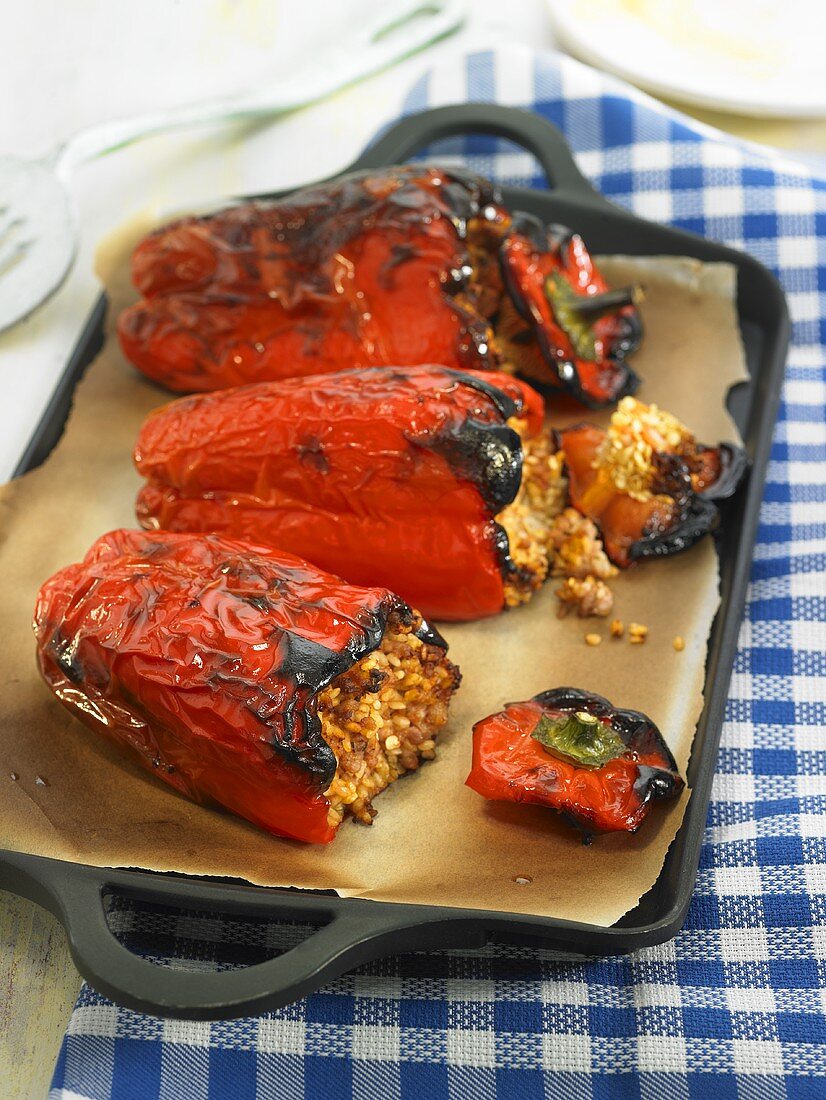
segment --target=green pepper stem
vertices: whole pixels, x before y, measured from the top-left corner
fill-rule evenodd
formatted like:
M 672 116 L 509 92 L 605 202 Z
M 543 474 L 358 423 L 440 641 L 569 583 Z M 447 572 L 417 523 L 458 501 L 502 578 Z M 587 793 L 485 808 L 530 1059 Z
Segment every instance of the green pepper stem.
M 567 309 L 589 319 L 595 319 L 605 314 L 630 305 L 638 305 L 643 299 L 642 290 L 637 286 L 630 286 L 591 295 L 572 294 L 565 304 Z

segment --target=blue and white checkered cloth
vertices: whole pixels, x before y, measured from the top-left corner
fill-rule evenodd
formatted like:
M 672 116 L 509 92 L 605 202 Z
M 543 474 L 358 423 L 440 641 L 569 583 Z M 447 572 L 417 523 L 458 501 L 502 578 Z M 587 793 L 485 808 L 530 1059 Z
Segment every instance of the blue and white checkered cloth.
M 495 946 L 478 952 L 439 952 L 387 959 L 348 975 L 303 1001 L 260 1018 L 224 1023 L 167 1022 L 118 1008 L 86 987 L 80 995 L 56 1068 L 52 1098 L 157 1098 L 166 1100 L 345 1097 L 486 1100 L 502 1097 L 584 1100 L 619 1097 L 766 1100 L 826 1097 L 826 414 L 826 182 L 686 120 L 633 90 L 566 58 L 509 49 L 455 60 L 425 77 L 410 94 L 407 111 L 472 98 L 533 108 L 563 128 L 582 169 L 604 194 L 637 213 L 748 250 L 777 273 L 787 292 L 794 322 L 794 335 L 711 806 L 696 893 L 685 928 L 672 942 L 625 957 L 582 962 L 534 949 Z M 126 939 L 156 958 L 233 965 L 290 945 L 291 931 L 123 906 L 114 914 Z M 544 185 L 531 158 L 477 136 L 453 143 L 481 172 L 499 180 Z

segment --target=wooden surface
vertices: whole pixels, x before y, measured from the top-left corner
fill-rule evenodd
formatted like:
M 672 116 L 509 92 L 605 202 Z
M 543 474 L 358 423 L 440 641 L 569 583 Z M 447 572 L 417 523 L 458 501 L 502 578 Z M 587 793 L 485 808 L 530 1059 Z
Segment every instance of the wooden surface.
M 40 1100 L 47 1096 L 54 1064 L 81 981 L 70 958 L 62 928 L 52 916 L 32 903 L 0 891 L 0 1084 L 3 1100 Z
M 43 1100 L 47 1095 L 54 1063 L 81 983 L 71 961 L 63 932 L 53 917 L 30 903 L 0 891 L 0 1080 L 3 1100 Z M 742 138 L 812 156 L 826 154 L 826 120 L 784 121 L 750 119 L 697 110 L 690 112 L 700 120 Z

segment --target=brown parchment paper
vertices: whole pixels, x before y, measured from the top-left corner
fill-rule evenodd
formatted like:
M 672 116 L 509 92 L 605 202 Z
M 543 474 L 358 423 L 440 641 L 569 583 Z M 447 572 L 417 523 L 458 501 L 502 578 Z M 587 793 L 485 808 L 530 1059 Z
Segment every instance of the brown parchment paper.
M 450 625 L 443 629 L 465 676 L 436 760 L 380 796 L 378 821 L 369 829 L 345 823 L 333 844 L 319 848 L 271 837 L 227 813 L 189 803 L 68 715 L 49 693 L 36 671 L 30 621 L 37 588 L 57 568 L 81 558 L 94 538 L 112 527 L 135 524 L 131 507 L 139 483 L 129 457 L 141 419 L 169 397 L 126 366 L 113 338 L 80 383 L 67 433 L 44 466 L 0 491 L 0 573 L 4 590 L 0 626 L 0 846 L 76 862 L 245 878 L 253 883 L 338 890 L 341 895 L 538 914 L 611 925 L 654 883 L 689 797 L 655 811 L 636 836 L 600 837 L 588 848 L 552 814 L 541 809 L 487 803 L 463 785 L 469 765 L 472 723 L 510 701 L 565 683 L 599 691 L 620 705 L 645 710 L 660 725 L 684 771 L 701 705 L 706 640 L 718 600 L 716 557 L 710 539 L 681 556 L 633 570 L 614 581 L 617 616 L 646 623 L 651 633 L 643 647 L 609 639 L 605 621 L 558 620 L 550 584 L 528 606 L 476 624 Z M 689 259 L 612 259 L 603 266 L 614 285 L 637 279 L 644 285 L 646 340 L 634 363 L 645 380 L 640 396 L 669 408 L 708 441 L 737 437 L 723 405 L 728 387 L 746 376 L 733 305 L 735 272 L 728 265 L 701 265 Z M 128 248 L 147 226 L 131 226 L 102 253 L 101 270 L 112 300 L 108 327 L 131 294 L 126 276 Z M 606 637 L 597 649 L 584 645 L 584 633 L 595 629 Z M 679 633 L 686 639 L 685 652 L 675 653 L 671 639 Z

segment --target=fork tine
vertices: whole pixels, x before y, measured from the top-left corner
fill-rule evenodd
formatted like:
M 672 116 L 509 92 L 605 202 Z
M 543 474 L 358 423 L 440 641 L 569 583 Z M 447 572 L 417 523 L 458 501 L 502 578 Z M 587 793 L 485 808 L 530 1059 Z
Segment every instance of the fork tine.
M 9 242 L 4 245 L 0 244 L 0 278 L 6 275 L 10 269 L 12 267 L 23 258 L 24 254 L 28 251 L 34 242 L 32 239 L 19 242 Z

